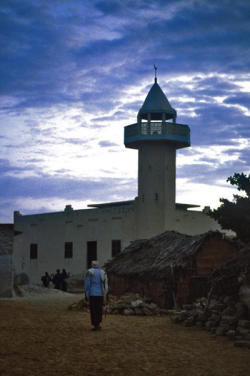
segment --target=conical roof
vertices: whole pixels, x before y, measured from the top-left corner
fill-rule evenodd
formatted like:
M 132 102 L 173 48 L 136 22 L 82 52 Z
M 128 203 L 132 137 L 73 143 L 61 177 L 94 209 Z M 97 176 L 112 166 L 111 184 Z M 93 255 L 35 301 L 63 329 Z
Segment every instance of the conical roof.
M 166 119 L 172 119 L 176 118 L 176 113 L 175 109 L 172 108 L 166 96 L 160 87 L 157 82 L 157 79 L 155 79 L 155 82 L 151 88 L 140 110 L 139 111 L 138 115 L 140 118 L 147 119 L 147 116 L 150 112 L 151 116 L 151 120 L 161 120 L 162 118 L 162 114 L 165 113 L 166 115 Z

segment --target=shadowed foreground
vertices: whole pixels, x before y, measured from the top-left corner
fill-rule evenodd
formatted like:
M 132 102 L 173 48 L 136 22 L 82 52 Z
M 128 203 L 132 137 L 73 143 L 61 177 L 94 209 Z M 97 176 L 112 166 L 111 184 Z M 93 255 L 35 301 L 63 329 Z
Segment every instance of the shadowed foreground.
M 109 315 L 104 319 L 102 332 L 94 332 L 90 331 L 89 315 L 86 313 L 66 310 L 69 304 L 81 298 L 69 296 L 63 299 L 43 300 L 24 300 L 0 301 L 0 376 L 7 376 L 23 375 L 28 376 L 54 375 L 69 376 L 123 375 L 140 376 L 184 375 L 188 372 L 189 376 L 197 375 L 204 376 L 241 376 L 248 375 L 250 364 L 250 353 L 249 349 L 235 348 L 231 342 L 225 338 L 216 338 L 207 332 L 194 328 L 186 328 L 172 324 L 168 317 L 132 317 Z

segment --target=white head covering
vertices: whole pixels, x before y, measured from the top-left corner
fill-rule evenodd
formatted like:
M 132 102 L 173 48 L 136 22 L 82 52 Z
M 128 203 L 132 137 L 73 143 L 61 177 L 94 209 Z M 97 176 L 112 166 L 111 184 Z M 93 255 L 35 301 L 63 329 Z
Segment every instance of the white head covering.
M 99 266 L 99 264 L 97 260 L 93 260 L 91 263 L 92 267 L 94 268 L 98 268 Z

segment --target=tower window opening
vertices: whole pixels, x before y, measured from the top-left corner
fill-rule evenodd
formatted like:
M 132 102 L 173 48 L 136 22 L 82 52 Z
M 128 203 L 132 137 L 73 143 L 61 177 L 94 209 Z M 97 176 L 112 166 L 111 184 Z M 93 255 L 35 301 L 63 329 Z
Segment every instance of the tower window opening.
M 157 191 L 155 194 L 155 199 L 157 202 L 159 197 Z

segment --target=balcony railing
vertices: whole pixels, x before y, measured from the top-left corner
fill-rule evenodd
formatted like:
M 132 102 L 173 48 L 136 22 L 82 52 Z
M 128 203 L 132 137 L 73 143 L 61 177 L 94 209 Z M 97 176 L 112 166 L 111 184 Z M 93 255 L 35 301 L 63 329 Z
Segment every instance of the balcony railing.
M 144 122 L 140 124 L 142 125 L 135 124 L 125 127 L 125 138 L 127 138 L 139 136 L 146 136 L 163 135 L 168 136 L 166 135 L 172 136 L 188 138 L 190 137 L 190 130 L 188 126 L 186 125 L 174 123 L 170 123 L 166 122 L 165 123 L 159 122 L 154 122 L 146 123 L 148 122 Z

